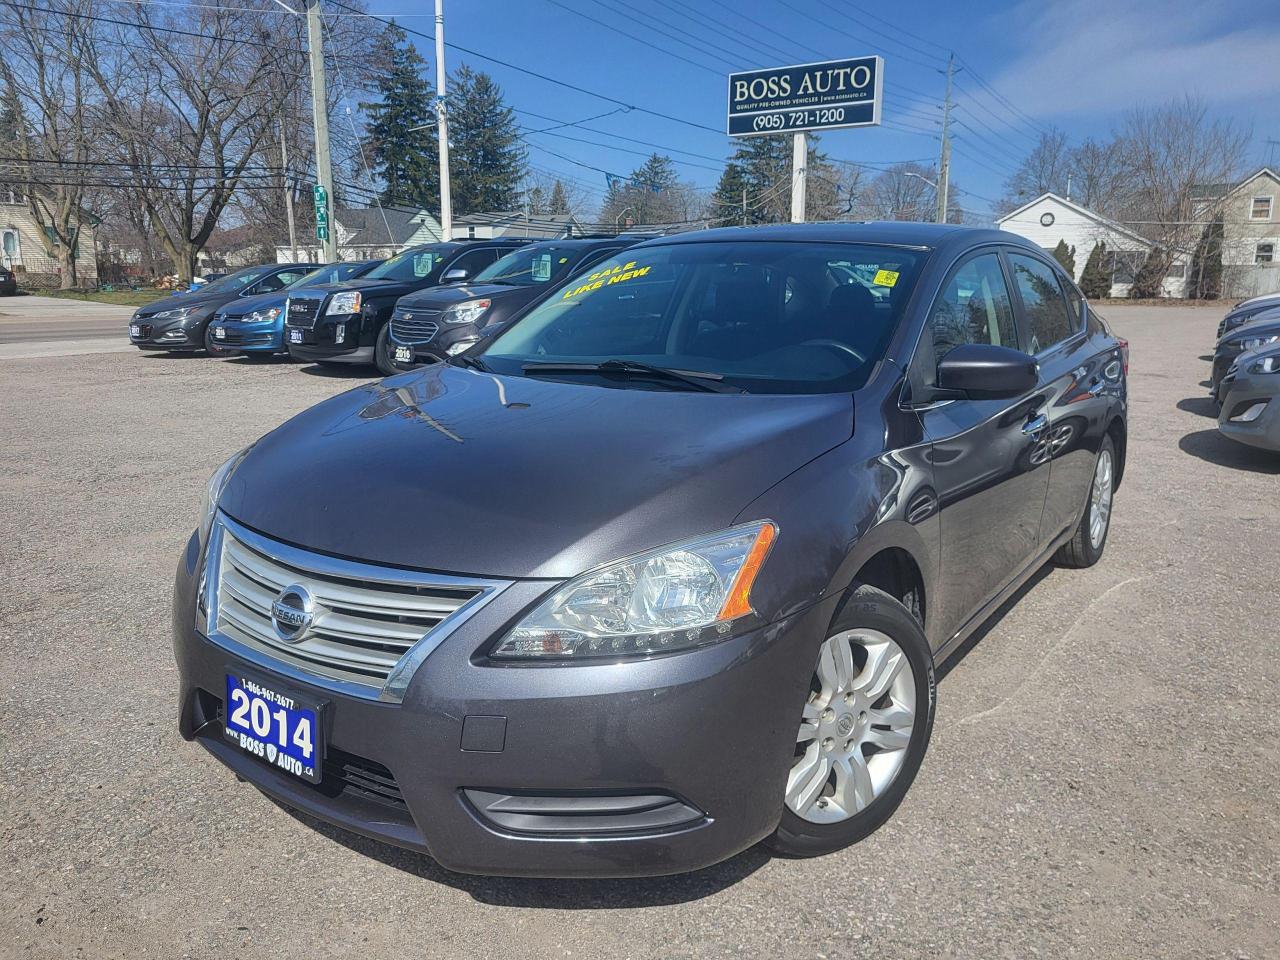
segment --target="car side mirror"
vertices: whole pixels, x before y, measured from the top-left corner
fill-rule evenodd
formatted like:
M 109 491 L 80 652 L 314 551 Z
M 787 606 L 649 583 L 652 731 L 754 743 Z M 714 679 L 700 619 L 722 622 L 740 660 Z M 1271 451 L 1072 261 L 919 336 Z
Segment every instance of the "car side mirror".
M 1033 357 L 1023 352 L 1006 347 L 989 344 L 962 344 L 952 349 L 937 366 L 936 382 L 940 392 L 957 394 L 969 399 L 993 399 L 1017 397 L 1034 390 L 1038 383 L 1038 363 Z
M 453 268 L 448 270 L 443 274 L 442 283 L 452 283 L 461 282 L 467 280 L 469 276 L 469 272 L 464 268 Z

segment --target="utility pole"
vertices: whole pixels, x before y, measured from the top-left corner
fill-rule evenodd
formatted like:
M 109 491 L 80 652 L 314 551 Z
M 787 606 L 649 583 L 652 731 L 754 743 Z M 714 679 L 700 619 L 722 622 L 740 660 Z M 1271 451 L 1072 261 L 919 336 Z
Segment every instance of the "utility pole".
M 792 182 L 791 209 L 791 223 L 805 223 L 806 186 L 807 168 L 807 134 L 802 131 L 793 134 Z
M 443 0 L 435 0 L 435 35 L 438 147 L 440 171 L 440 190 L 442 241 L 452 240 L 452 210 L 449 168 L 446 96 L 446 81 Z
M 327 114 L 327 91 L 325 78 L 320 0 L 306 0 L 306 10 L 316 161 L 317 181 L 320 189 L 317 193 L 317 233 L 322 245 L 325 263 L 338 261 L 337 243 L 329 206 L 334 193 Z M 325 222 L 321 225 L 321 213 Z
M 742 191 L 742 225 L 747 226 L 747 189 L 744 187 Z
M 288 163 L 287 142 L 284 119 L 282 117 L 280 125 L 280 139 L 282 178 L 284 189 L 284 198 L 291 256 L 292 262 L 297 263 L 299 259 L 292 192 L 293 186 L 289 179 Z
M 951 148 L 949 130 L 952 90 L 952 80 L 954 68 L 954 52 L 949 56 L 946 77 L 946 93 L 943 109 L 941 148 L 935 222 L 940 223 L 947 223 L 949 193 L 949 172 Z

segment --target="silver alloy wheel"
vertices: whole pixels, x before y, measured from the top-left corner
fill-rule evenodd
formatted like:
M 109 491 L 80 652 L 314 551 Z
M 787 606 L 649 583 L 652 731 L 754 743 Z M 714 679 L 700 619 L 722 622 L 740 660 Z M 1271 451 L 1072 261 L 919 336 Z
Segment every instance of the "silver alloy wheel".
M 889 786 L 903 765 L 915 718 L 916 686 L 910 661 L 896 642 L 880 631 L 860 628 L 842 632 L 826 640 L 821 647 L 813 684 L 815 688 L 804 706 L 797 741 L 797 755 L 787 781 L 785 801 L 788 808 L 803 819 L 816 823 L 842 822 L 862 811 Z
M 1099 549 L 1105 537 L 1109 522 L 1113 495 L 1112 456 L 1109 450 L 1105 449 L 1100 452 L 1097 462 L 1091 491 L 1089 525 L 1090 543 L 1094 550 Z

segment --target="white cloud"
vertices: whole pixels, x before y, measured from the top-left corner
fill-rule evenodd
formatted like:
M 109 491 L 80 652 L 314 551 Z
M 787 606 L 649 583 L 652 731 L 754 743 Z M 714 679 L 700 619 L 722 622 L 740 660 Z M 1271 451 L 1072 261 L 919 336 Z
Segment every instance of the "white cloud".
M 1094 113 L 1109 115 L 1139 104 L 1165 101 L 1188 94 L 1238 109 L 1265 96 L 1274 104 L 1280 95 L 1280 19 L 1261 12 L 1267 4 L 1178 0 L 1062 0 L 1053 4 L 1037 0 L 1020 4 L 1007 15 L 1002 31 L 1020 41 L 1022 48 L 1011 65 L 992 78 L 993 85 L 1025 112 L 1044 119 Z

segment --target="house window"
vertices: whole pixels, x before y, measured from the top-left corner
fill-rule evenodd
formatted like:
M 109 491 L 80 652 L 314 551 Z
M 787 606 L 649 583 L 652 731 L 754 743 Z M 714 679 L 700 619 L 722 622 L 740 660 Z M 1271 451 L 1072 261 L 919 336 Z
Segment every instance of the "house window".
M 1185 264 L 1175 263 L 1170 266 L 1165 276 L 1170 279 L 1181 279 L 1185 277 Z
M 22 264 L 18 231 L 14 228 L 7 228 L 0 231 L 0 263 L 7 267 L 12 267 Z
M 1271 242 L 1257 243 L 1255 251 L 1255 264 L 1269 264 L 1274 262 L 1275 245 Z
M 1269 221 L 1272 216 L 1273 198 L 1269 196 L 1252 197 L 1250 213 L 1250 219 L 1256 221 Z

